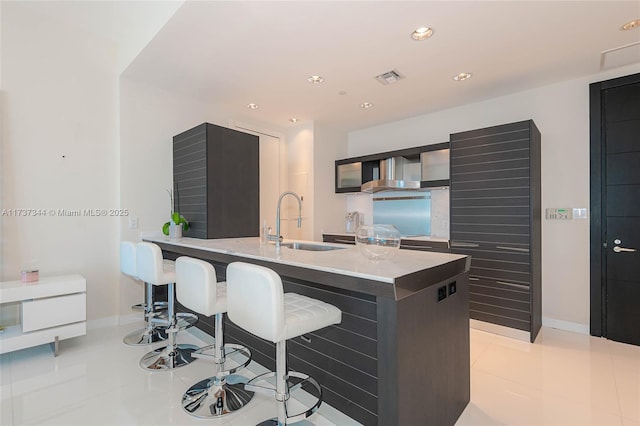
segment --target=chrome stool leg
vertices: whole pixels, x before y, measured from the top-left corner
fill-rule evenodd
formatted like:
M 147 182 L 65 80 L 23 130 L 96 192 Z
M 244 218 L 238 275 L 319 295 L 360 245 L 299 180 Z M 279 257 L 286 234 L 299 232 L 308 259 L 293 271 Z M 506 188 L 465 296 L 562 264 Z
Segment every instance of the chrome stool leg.
M 160 329 L 153 324 L 152 318 L 155 314 L 153 307 L 154 305 L 152 291 L 152 284 L 148 283 L 145 283 L 145 294 L 146 298 L 145 307 L 145 320 L 147 324 L 145 328 L 136 330 L 128 334 L 123 338 L 123 342 L 128 345 L 147 345 L 166 340 L 167 336 L 165 330 Z
M 191 363 L 194 359 L 191 354 L 198 348 L 194 345 L 176 344 L 176 335 L 179 330 L 176 324 L 177 321 L 175 313 L 175 287 L 174 283 L 168 283 L 168 315 L 170 324 L 166 331 L 168 335 L 168 345 L 150 352 L 143 356 L 139 363 L 141 367 L 148 370 L 168 370 L 178 368 Z
M 278 405 L 278 417 L 260 422 L 257 426 L 285 425 L 297 422 L 306 419 L 318 410 L 322 402 L 322 391 L 318 382 L 311 377 L 303 373 L 288 371 L 286 363 L 286 341 L 276 342 L 276 371 L 263 374 L 252 379 L 244 388 L 254 392 L 268 394 L 274 396 Z M 291 414 L 289 408 L 290 394 L 306 385 L 305 390 L 310 393 L 314 401 L 302 412 Z M 271 386 L 258 385 L 259 382 L 265 381 L 275 376 L 275 388 Z M 290 378 L 297 379 L 295 383 Z
M 248 379 L 233 373 L 245 367 L 251 362 L 251 352 L 245 347 L 233 344 L 224 344 L 223 319 L 223 313 L 215 314 L 215 341 L 214 345 L 203 348 L 193 353 L 193 357 L 204 358 L 212 358 L 216 369 L 214 376 L 203 380 L 190 387 L 182 397 L 182 407 L 188 414 L 202 418 L 215 418 L 230 414 L 246 406 L 252 398 L 254 393 L 244 389 Z M 213 354 L 205 353 L 213 348 Z

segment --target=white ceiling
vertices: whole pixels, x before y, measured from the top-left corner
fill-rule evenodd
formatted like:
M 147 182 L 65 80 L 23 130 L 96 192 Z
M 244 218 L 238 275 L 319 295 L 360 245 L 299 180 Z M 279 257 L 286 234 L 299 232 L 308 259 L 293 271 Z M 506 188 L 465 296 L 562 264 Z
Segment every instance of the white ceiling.
M 67 24 L 89 31 L 111 40 L 118 48 L 118 71 L 124 70 L 182 4 L 184 0 L 148 1 L 120 1 L 110 0 L 106 1 L 84 0 L 38 0 L 34 1 L 20 0 L 14 0 L 12 3 L 52 17 Z M 5 4 L 12 0 L 0 0 Z
M 640 62 L 640 28 L 621 32 L 621 25 L 633 19 L 640 19 L 640 1 L 512 1 L 289 1 L 186 1 L 122 74 L 128 78 L 141 81 L 225 107 L 232 116 L 241 116 L 286 127 L 290 117 L 319 121 L 348 131 L 499 96 L 577 77 L 594 74 L 604 69 Z M 395 68 L 407 78 L 385 87 L 374 79 L 376 75 Z M 426 41 L 416 42 L 409 35 L 418 26 L 432 26 L 435 35 Z M 463 71 L 474 74 L 470 81 L 454 82 L 451 76 Z M 314 85 L 306 82 L 309 75 L 322 75 L 326 82 Z M 375 107 L 365 110 L 358 107 L 364 101 L 373 103 Z M 248 111 L 247 103 L 259 103 L 260 109 Z M 606 55 L 601 52 L 627 46 Z

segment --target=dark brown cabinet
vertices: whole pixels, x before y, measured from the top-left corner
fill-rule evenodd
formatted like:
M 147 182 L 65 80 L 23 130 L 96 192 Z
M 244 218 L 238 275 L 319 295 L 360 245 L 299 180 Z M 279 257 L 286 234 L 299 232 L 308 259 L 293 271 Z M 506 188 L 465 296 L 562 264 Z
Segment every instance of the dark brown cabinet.
M 440 241 L 418 240 L 406 239 L 402 238 L 401 241 L 400 249 L 435 252 L 447 253 L 450 252 L 449 245 L 447 241 Z
M 470 288 L 470 318 L 527 331 L 533 343 L 541 325 L 541 135 L 532 120 L 452 134 L 450 150 L 450 235 L 452 253 L 471 255 Z
M 173 137 L 173 168 L 175 209 L 183 215 L 190 224 L 190 230 L 185 232 L 185 236 L 208 239 L 213 238 L 248 237 L 259 235 L 260 194 L 259 169 L 259 140 L 257 136 L 208 123 L 204 123 Z
M 355 245 L 355 235 L 329 234 L 323 234 L 323 242 L 328 243 L 333 243 L 348 244 Z
M 400 248 L 410 250 L 426 251 L 441 252 L 445 253 L 450 252 L 448 241 L 439 241 L 417 240 L 402 238 Z M 323 242 L 328 243 L 338 243 L 355 245 L 355 235 L 331 234 L 323 234 Z

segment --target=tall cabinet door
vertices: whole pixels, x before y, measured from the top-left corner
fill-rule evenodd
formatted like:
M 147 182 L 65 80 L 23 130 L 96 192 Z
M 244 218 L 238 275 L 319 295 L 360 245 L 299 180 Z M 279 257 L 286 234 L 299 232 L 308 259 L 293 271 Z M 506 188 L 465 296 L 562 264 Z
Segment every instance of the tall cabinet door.
M 470 287 L 470 318 L 530 332 L 531 342 L 535 339 L 541 325 L 540 258 L 540 134 L 532 120 L 458 133 L 451 135 L 451 182 L 450 186 L 451 242 L 452 252 L 471 256 Z

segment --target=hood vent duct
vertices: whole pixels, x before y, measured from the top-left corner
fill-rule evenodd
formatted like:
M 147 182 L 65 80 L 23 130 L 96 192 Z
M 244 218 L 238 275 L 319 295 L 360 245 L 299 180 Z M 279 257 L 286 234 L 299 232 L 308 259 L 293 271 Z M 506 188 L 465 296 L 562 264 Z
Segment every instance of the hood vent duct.
M 420 181 L 420 161 L 413 162 L 403 157 L 391 157 L 380 161 L 379 172 L 379 179 L 364 183 L 361 187 L 361 192 L 374 193 L 387 190 L 418 190 L 421 188 Z

